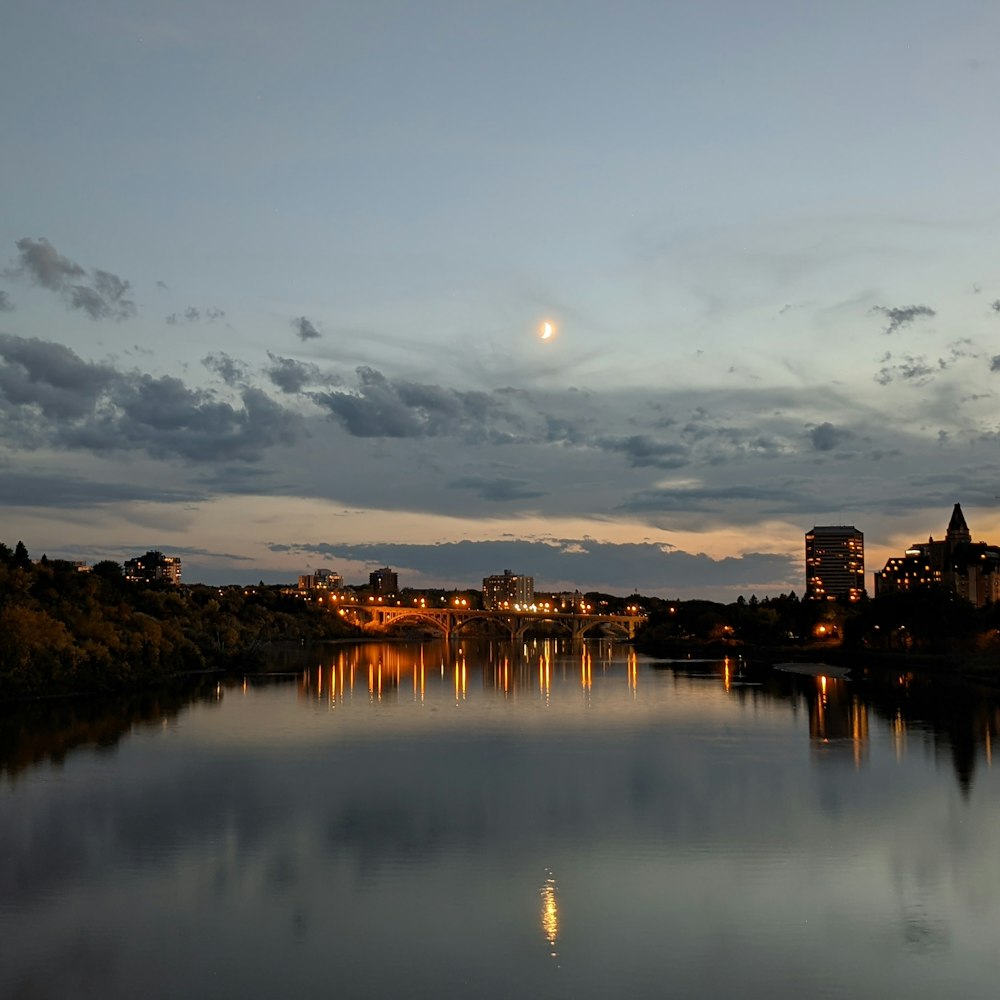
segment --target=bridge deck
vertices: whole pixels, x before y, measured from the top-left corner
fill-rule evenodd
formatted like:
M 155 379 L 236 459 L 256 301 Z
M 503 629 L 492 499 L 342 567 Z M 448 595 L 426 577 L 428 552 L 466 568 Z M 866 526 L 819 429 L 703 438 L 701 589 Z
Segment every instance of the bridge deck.
M 341 606 L 345 615 L 363 623 L 375 625 L 382 628 L 405 622 L 424 625 L 448 638 L 458 634 L 473 634 L 484 631 L 499 631 L 513 639 L 522 637 L 535 626 L 546 624 L 554 625 L 573 638 L 583 638 L 588 632 L 601 630 L 618 632 L 622 637 L 634 638 L 637 627 L 645 621 L 644 616 L 634 615 L 594 614 L 571 612 L 552 612 L 516 610 L 431 609 L 419 607 L 356 604 Z

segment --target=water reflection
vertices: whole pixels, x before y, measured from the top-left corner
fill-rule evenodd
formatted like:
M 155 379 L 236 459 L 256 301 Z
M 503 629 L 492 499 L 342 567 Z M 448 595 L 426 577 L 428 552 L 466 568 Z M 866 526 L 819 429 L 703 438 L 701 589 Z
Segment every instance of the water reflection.
M 300 694 L 307 699 L 334 704 L 355 698 L 363 684 L 370 702 L 379 703 L 391 695 L 397 700 L 407 690 L 416 702 L 426 701 L 431 675 L 450 684 L 455 702 L 467 701 L 472 683 L 481 691 L 493 691 L 510 697 L 534 692 L 543 703 L 551 703 L 554 686 L 567 680 L 570 661 L 576 657 L 578 685 L 585 694 L 593 690 L 595 671 L 602 676 L 624 669 L 625 684 L 633 694 L 637 691 L 641 661 L 634 650 L 608 640 L 576 644 L 560 639 L 540 639 L 518 645 L 498 642 L 469 642 L 456 645 L 433 641 L 416 645 L 409 643 L 371 643 L 341 647 L 300 674 Z
M 653 663 L 618 645 L 378 644 L 308 650 L 286 680 L 258 676 L 205 683 L 180 696 L 78 717 L 85 705 L 60 706 L 47 729 L 42 706 L 7 714 L 2 745 L 10 780 L 0 801 L 1 996 L 132 996 L 139 981 L 150 998 L 310 996 L 331 985 L 353 997 L 603 997 L 715 996 L 988 997 L 996 990 L 992 942 L 1000 916 L 1000 869 L 994 864 L 1000 777 L 986 772 L 998 715 L 992 696 L 917 678 L 862 679 L 780 674 L 739 662 Z M 967 794 L 959 796 L 949 768 L 914 747 L 940 747 Z M 33 766 L 60 753 L 64 770 Z M 102 741 L 112 753 L 70 752 Z
M 559 932 L 559 917 L 556 881 L 551 870 L 546 868 L 546 879 L 539 891 L 541 900 L 540 915 L 541 927 L 547 943 L 551 957 L 557 957 L 556 945 Z
M 204 677 L 196 677 L 135 694 L 113 698 L 71 698 L 40 702 L 0 705 L 0 773 L 12 777 L 24 770 L 42 763 L 61 765 L 73 751 L 88 747 L 104 752 L 112 751 L 123 737 L 136 729 L 169 725 L 190 705 L 197 702 L 211 704 L 220 702 L 222 692 L 217 680 Z
M 274 663 L 284 671 L 222 681 L 201 678 L 128 698 L 7 706 L 0 711 L 0 768 L 9 776 L 44 760 L 60 762 L 77 747 L 111 748 L 136 727 L 171 723 L 190 703 L 216 703 L 237 683 L 244 695 L 266 683 L 292 683 L 303 702 L 330 708 L 410 704 L 430 707 L 445 694 L 456 707 L 481 708 L 497 698 L 502 702 L 527 699 L 548 710 L 564 711 L 568 705 L 604 716 L 613 709 L 608 693 L 620 683 L 638 709 L 654 715 L 666 681 L 676 693 L 702 694 L 707 701 L 720 695 L 749 709 L 786 704 L 795 715 L 803 709 L 813 760 L 818 764 L 844 761 L 862 769 L 870 758 L 874 720 L 878 720 L 896 762 L 903 763 L 912 745 L 928 746 L 952 766 L 964 793 L 970 789 L 978 765 L 992 766 L 992 744 L 1000 726 L 997 696 L 942 674 L 925 677 L 854 670 L 852 679 L 828 675 L 804 676 L 781 673 L 734 658 L 717 661 L 647 661 L 632 649 L 606 640 L 577 644 L 561 639 L 542 639 L 523 643 L 491 642 L 363 643 L 284 653 Z M 640 699 L 640 679 L 654 686 Z
M 809 705 L 809 733 L 813 748 L 820 760 L 833 755 L 849 755 L 856 768 L 861 766 L 867 753 L 869 734 L 868 707 L 857 694 L 856 686 L 843 679 L 821 675 L 813 679 L 817 687 L 810 698 L 807 694 Z

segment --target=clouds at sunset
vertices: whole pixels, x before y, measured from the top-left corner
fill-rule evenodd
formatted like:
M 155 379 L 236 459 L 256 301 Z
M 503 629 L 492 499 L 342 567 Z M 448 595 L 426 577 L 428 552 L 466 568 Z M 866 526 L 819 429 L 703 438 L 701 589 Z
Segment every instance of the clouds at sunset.
M 0 224 L 0 456 L 6 531 L 40 552 L 119 558 L 153 547 L 185 553 L 186 579 L 292 579 L 320 557 L 350 578 L 387 561 L 426 583 L 472 583 L 507 566 L 554 584 L 571 570 L 597 588 L 723 597 L 802 588 L 802 534 L 814 524 L 852 522 L 865 532 L 870 570 L 911 541 L 942 531 L 946 512 L 959 500 L 975 537 L 1000 541 L 1000 457 L 997 222 L 991 214 L 999 139 L 987 128 L 1000 71 L 987 42 L 1000 27 L 994 10 L 967 0 L 945 22 L 929 0 L 896 9 L 831 8 L 817 20 L 792 3 L 762 10 L 636 5 L 631 14 L 558 2 L 520 13 L 432 3 L 387 19 L 363 7 L 296 7 L 292 21 L 254 3 L 234 25 L 225 4 L 90 12 L 61 4 L 59 20 L 26 6 L 4 27 L 2 74 L 38 81 L 9 111 L 5 190 L 18 192 Z M 51 63 L 43 75 L 29 54 L 42 51 Z

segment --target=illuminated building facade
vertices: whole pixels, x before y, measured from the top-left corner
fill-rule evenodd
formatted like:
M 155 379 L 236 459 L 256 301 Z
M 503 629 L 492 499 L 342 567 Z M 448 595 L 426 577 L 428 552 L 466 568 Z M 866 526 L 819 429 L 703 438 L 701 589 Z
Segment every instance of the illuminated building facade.
M 981 542 L 974 542 L 960 505 L 956 502 L 943 540 L 930 537 L 926 543 L 917 543 L 909 547 L 903 556 L 890 558 L 883 569 L 875 573 L 875 595 L 931 586 L 944 587 L 978 607 L 1000 600 L 1000 547 Z
M 395 596 L 399 589 L 397 573 L 387 566 L 369 573 L 369 586 L 374 596 Z
M 524 607 L 532 604 L 534 600 L 534 579 L 530 576 L 518 575 L 507 569 L 501 574 L 488 577 L 483 579 L 483 609 L 491 610 L 517 606 Z
M 343 576 L 328 569 L 317 569 L 312 575 L 300 575 L 298 579 L 298 591 L 303 592 L 317 591 L 324 592 L 340 591 L 343 587 Z
M 174 585 L 179 585 L 181 580 L 181 559 L 177 557 L 169 557 L 158 551 L 152 550 L 139 557 L 125 561 L 124 566 L 125 577 L 128 582 L 142 582 L 147 583 L 164 582 Z
M 864 534 L 852 525 L 832 525 L 828 526 L 816 526 L 805 535 L 806 598 L 816 600 L 833 600 L 842 596 L 852 602 L 860 600 L 864 595 Z

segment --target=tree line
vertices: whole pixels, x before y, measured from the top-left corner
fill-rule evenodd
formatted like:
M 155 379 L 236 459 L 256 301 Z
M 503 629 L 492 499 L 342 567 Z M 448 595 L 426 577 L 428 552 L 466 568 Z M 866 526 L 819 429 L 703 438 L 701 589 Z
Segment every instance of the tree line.
M 655 654 L 686 647 L 762 647 L 770 649 L 837 648 L 850 652 L 866 650 L 890 653 L 913 653 L 967 656 L 1000 651 L 1000 604 L 992 603 L 980 608 L 942 586 L 930 586 L 883 595 L 851 604 L 843 602 L 801 600 L 793 593 L 772 598 L 741 598 L 730 604 L 698 600 L 684 601 L 644 600 L 649 617 L 637 640 L 639 647 Z
M 273 642 L 340 638 L 358 634 L 356 629 L 328 611 L 283 593 L 280 587 L 245 587 L 176 586 L 166 583 L 126 582 L 121 564 L 111 561 L 98 562 L 90 572 L 81 572 L 74 563 L 44 557 L 33 562 L 21 541 L 13 549 L 0 542 L 0 699 L 130 689 L 154 684 L 176 674 L 252 663 Z

